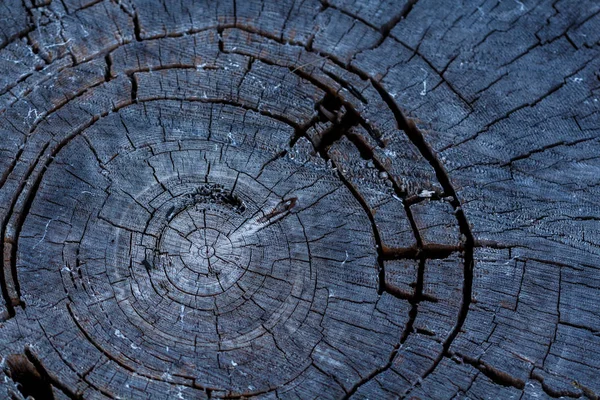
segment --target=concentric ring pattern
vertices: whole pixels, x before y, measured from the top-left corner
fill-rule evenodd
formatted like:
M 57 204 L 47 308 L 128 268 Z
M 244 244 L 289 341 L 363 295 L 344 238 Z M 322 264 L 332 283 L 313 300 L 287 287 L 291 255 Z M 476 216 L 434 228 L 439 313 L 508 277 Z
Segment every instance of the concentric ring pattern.
M 447 175 L 415 125 L 403 116 L 393 97 L 349 59 L 342 44 L 328 41 L 334 34 L 255 28 L 253 20 L 224 9 L 206 9 L 206 25 L 154 24 L 155 14 L 123 4 L 93 4 L 72 14 L 88 24 L 87 16 L 104 13 L 115 25 L 101 42 L 93 35 L 88 43 L 44 45 L 38 56 L 51 63 L 25 78 L 38 80 L 35 89 L 12 102 L 1 117 L 14 125 L 5 140 L 18 154 L 3 177 L 3 289 L 6 324 L 23 312 L 34 323 L 23 327 L 38 343 L 32 350 L 67 394 L 87 398 L 178 397 L 337 397 L 411 392 L 420 378 L 434 372 L 463 324 L 470 300 L 473 259 L 470 229 Z

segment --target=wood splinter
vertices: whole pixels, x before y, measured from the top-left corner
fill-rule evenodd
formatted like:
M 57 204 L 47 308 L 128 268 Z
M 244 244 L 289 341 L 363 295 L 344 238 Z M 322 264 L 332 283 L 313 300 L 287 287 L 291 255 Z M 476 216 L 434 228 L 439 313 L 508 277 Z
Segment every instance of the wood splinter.
M 268 221 L 279 215 L 283 214 L 289 211 L 294 208 L 297 203 L 297 197 L 292 197 L 282 201 L 273 208 L 273 210 L 266 214 L 262 217 L 257 220 L 258 223 L 263 223 Z

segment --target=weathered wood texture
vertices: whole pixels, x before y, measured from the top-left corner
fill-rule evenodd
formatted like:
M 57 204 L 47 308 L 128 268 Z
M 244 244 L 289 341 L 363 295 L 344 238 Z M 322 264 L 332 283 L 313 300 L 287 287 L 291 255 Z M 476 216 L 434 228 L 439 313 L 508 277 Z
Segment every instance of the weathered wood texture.
M 0 5 L 0 210 L 2 245 L 0 325 L 0 398 L 113 399 L 286 398 L 597 398 L 600 393 L 600 156 L 600 3 L 595 0 L 521 0 L 293 1 L 3 0 Z

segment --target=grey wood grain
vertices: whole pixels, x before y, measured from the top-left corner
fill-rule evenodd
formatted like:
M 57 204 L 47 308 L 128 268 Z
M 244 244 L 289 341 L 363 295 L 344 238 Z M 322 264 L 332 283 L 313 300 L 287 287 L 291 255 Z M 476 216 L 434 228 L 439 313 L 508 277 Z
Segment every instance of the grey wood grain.
M 600 391 L 599 167 L 600 5 L 597 1 L 424 0 L 392 1 L 306 1 L 26 0 L 0 3 L 0 230 L 2 249 L 0 323 L 0 397 L 45 399 L 348 398 L 490 399 L 503 398 L 598 398 Z

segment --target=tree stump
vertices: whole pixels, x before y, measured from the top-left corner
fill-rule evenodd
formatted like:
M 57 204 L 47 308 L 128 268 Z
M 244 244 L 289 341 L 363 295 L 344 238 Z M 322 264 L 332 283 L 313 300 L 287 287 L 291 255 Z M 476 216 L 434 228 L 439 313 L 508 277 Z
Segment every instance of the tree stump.
M 597 398 L 600 393 L 600 204 L 600 137 L 600 3 L 594 0 L 523 1 L 511 0 L 288 1 L 6 0 L 1 4 L 0 53 L 0 206 L 2 246 L 0 325 L 0 398 L 72 399 L 325 398 Z

